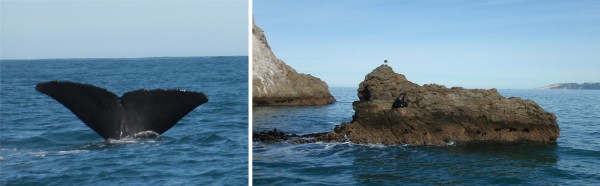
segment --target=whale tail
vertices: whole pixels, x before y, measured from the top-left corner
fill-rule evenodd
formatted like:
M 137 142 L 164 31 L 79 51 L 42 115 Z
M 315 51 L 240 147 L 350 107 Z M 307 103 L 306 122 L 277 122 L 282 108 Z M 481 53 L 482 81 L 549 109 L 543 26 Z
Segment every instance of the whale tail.
M 85 124 L 105 139 L 119 139 L 125 137 L 134 137 L 135 134 L 150 131 L 162 134 L 173 126 L 183 117 L 197 107 L 208 101 L 207 97 L 202 93 L 189 91 L 156 89 L 157 90 L 146 90 L 142 89 L 128 92 L 120 97 L 109 91 L 92 85 L 69 82 L 52 81 L 36 84 L 36 90 L 49 96 L 59 102 L 71 111 Z

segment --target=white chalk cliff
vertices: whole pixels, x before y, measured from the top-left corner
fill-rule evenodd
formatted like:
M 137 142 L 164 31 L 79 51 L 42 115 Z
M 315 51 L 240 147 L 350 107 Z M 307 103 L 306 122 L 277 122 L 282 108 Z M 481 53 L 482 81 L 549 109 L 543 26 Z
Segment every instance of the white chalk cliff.
M 254 22 L 252 31 L 253 35 L 252 45 L 253 44 L 252 70 L 253 80 L 253 105 L 323 105 L 335 102 L 335 98 L 331 95 L 325 82 L 311 75 L 298 73 L 292 68 L 276 57 L 272 51 L 261 28 L 260 29 Z

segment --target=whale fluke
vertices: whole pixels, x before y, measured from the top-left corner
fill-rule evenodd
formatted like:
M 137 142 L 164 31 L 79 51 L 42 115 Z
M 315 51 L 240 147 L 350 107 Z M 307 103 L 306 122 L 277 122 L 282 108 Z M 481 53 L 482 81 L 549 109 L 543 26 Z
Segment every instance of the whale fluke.
M 86 84 L 60 81 L 53 81 L 36 84 L 36 90 L 49 96 L 62 104 L 72 112 L 89 127 L 105 139 L 119 139 L 125 137 L 135 137 L 136 134 L 150 131 L 161 134 L 168 130 L 187 114 L 197 107 L 208 101 L 207 97 L 201 92 L 197 92 L 178 90 L 169 90 L 161 89 L 149 90 L 141 89 L 128 92 L 120 97 L 105 89 Z

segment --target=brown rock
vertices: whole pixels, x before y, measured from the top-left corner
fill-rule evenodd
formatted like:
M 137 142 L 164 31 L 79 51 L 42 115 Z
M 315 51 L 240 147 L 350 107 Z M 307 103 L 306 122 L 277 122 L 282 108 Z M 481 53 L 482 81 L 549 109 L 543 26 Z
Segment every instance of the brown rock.
M 281 60 L 275 57 L 270 47 L 262 30 L 254 24 L 253 27 L 253 57 L 252 61 L 253 65 L 253 105 L 257 106 L 266 105 L 323 105 L 332 103 L 336 101 L 334 97 L 329 92 L 327 84 L 323 81 L 311 75 L 298 73 L 291 67 L 286 64 Z
M 548 142 L 555 142 L 559 135 L 559 128 L 554 114 L 546 112 L 533 101 L 519 98 L 506 98 L 500 95 L 495 89 L 487 90 L 476 89 L 472 90 L 455 87 L 449 89 L 435 84 L 420 86 L 409 81 L 401 74 L 396 74 L 388 65 L 382 65 L 366 76 L 358 89 L 359 101 L 353 103 L 355 114 L 352 122 L 338 127 L 328 135 L 328 139 L 341 139 L 344 135 L 351 141 L 355 143 L 430 145 L 444 145 L 456 142 L 460 143 L 489 141 L 494 142 L 521 142 L 525 141 Z M 404 107 L 393 108 L 394 102 L 401 93 L 405 93 L 408 106 Z

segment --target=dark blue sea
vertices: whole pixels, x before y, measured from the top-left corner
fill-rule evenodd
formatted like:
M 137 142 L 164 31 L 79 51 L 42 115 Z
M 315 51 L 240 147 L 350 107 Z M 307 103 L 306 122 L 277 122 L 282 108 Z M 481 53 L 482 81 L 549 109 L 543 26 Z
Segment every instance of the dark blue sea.
M 0 60 L 1 83 L 0 164 L 0 185 L 246 185 L 248 181 L 248 56 L 239 57 L 180 57 L 117 59 L 61 59 L 39 60 Z M 36 92 L 35 87 L 37 83 L 52 80 L 62 80 L 92 84 L 109 90 L 118 95 L 137 89 L 181 89 L 204 92 L 210 101 L 195 109 L 157 139 L 147 139 L 106 141 L 89 128 L 67 109 L 46 95 Z
M 557 114 L 561 134 L 556 144 L 545 144 L 494 145 L 490 144 L 468 145 L 458 145 L 446 147 L 420 146 L 407 146 L 362 145 L 350 143 L 321 143 L 307 144 L 271 143 L 253 142 L 253 184 L 258 185 L 420 185 L 426 184 L 437 185 L 502 185 L 507 184 L 530 185 L 600 185 L 600 91 L 586 90 L 498 90 L 502 95 L 508 97 L 519 97 L 534 100 L 546 110 Z M 356 88 L 330 88 L 338 102 L 331 105 L 311 107 L 253 107 L 253 130 L 269 130 L 275 128 L 286 132 L 301 134 L 331 131 L 335 125 L 350 121 L 354 112 L 351 103 L 357 99 Z

